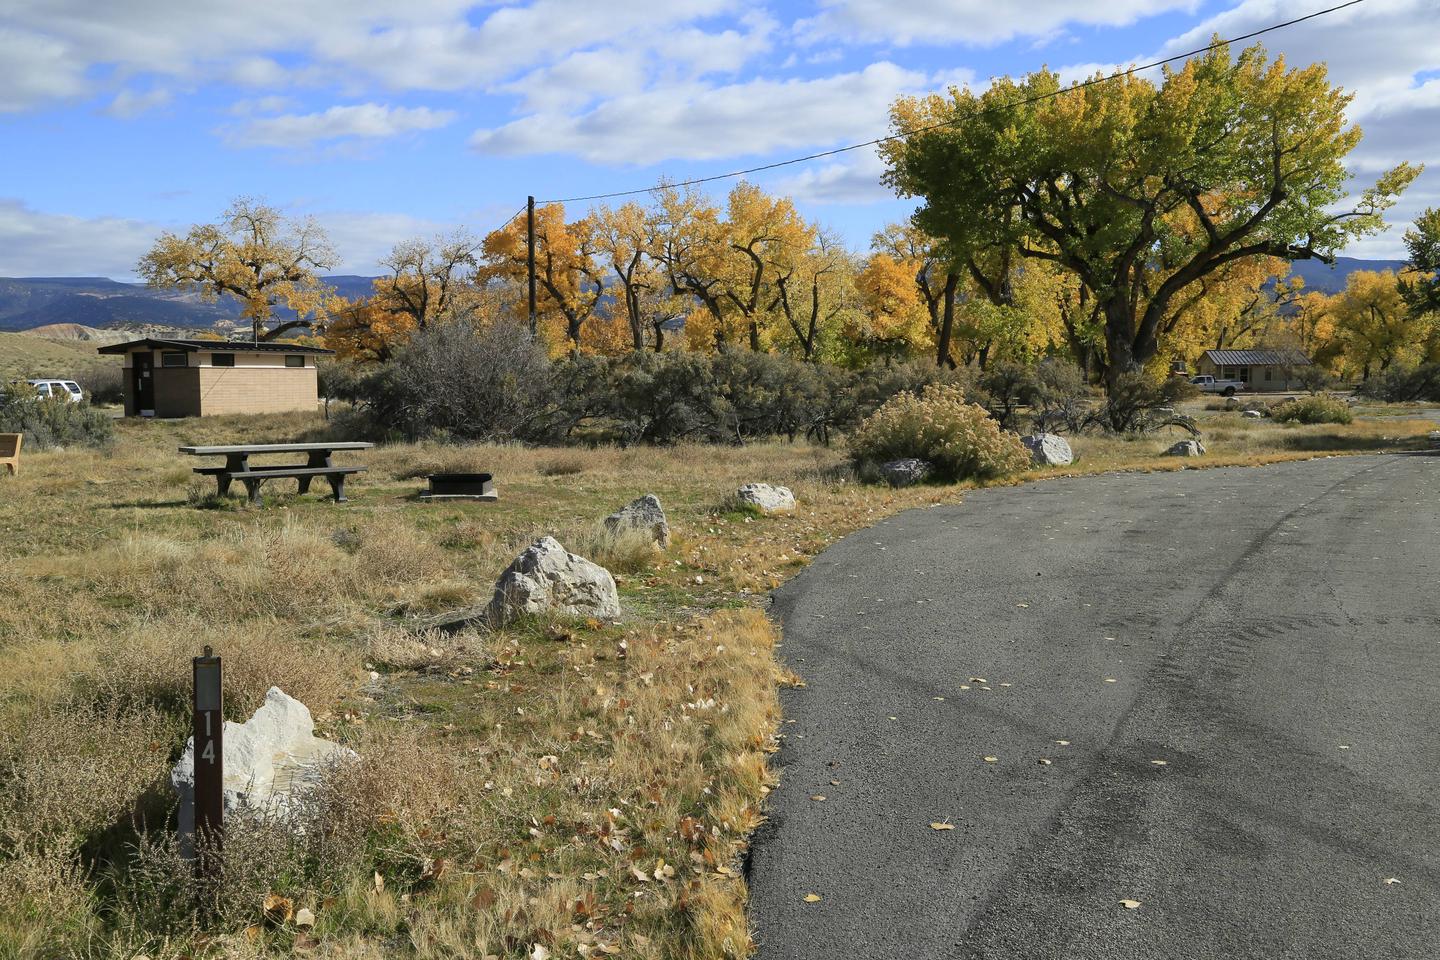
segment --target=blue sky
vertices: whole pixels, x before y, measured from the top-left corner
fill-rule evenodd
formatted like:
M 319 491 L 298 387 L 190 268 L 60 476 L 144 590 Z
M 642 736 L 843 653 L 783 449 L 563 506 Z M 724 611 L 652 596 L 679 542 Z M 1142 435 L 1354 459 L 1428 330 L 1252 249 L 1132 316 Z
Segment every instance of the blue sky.
M 157 232 L 215 218 L 235 195 L 259 196 L 326 226 L 342 259 L 335 272 L 370 273 L 393 242 L 463 227 L 482 234 L 517 210 L 531 192 L 542 199 L 610 191 L 732 170 L 864 140 L 885 132 L 887 107 L 895 97 L 1050 66 L 1074 77 L 1203 45 L 1212 32 L 1234 36 L 1329 5 L 1257 0 L 1023 0 L 822 0 L 752 4 L 733 0 L 669 0 L 665 4 L 562 0 L 480 4 L 454 0 L 247 0 L 0 0 L 0 275 L 108 275 L 125 280 Z M 1335 80 L 1357 93 L 1351 116 L 1368 134 L 1352 160 L 1361 181 L 1400 159 L 1440 161 L 1440 0 L 1369 0 L 1352 9 L 1267 37 L 1267 45 L 1296 62 L 1329 61 Z M 792 193 L 803 210 L 863 250 L 872 232 L 910 209 L 878 184 L 879 165 L 871 151 L 755 176 L 768 189 Z M 1424 207 L 1440 204 L 1440 165 L 1420 179 L 1391 219 L 1403 226 L 1346 251 L 1356 256 L 1397 256 L 1404 223 Z

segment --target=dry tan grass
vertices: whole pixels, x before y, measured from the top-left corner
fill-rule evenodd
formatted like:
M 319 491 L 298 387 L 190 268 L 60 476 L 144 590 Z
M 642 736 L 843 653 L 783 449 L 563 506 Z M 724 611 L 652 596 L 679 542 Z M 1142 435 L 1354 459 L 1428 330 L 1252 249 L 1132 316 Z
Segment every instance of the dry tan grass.
M 337 781 L 326 806 L 336 826 L 299 850 L 273 856 L 286 870 L 251 875 L 317 912 L 315 931 L 259 927 L 253 888 L 203 939 L 206 956 L 268 956 L 314 940 L 314 956 L 526 956 L 537 943 L 561 956 L 619 948 L 627 957 L 743 957 L 749 942 L 736 858 L 759 820 L 772 774 L 765 762 L 778 721 L 775 685 L 794 680 L 775 660 L 773 628 L 755 609 L 729 609 L 784 581 L 835 538 L 905 508 L 961 499 L 965 487 L 882 488 L 854 483 L 842 450 L 780 443 L 734 448 L 548 450 L 403 444 L 367 451 L 348 506 L 276 491 L 263 511 L 230 500 L 196 510 L 189 462 L 173 453 L 179 443 L 294 439 L 320 427 L 309 417 L 127 423 L 112 455 L 75 451 L 38 453 L 19 477 L 0 479 L 0 777 L 0 955 L 177 958 L 197 951 L 203 940 L 162 897 L 164 850 L 157 848 L 149 875 L 121 856 L 122 845 L 167 812 L 163 776 L 186 734 L 188 659 L 207 643 L 225 656 L 231 715 L 246 716 L 274 683 L 313 706 L 323 733 L 354 746 L 366 760 Z M 532 623 L 498 634 L 417 634 L 414 617 L 487 602 L 496 576 L 521 548 L 544 533 L 616 570 L 627 614 L 623 625 Z M 1220 414 L 1204 422 L 1210 454 L 1199 463 L 1158 457 L 1171 438 L 1075 438 L 1076 472 L 1237 464 L 1415 445 L 1432 423 L 1392 420 L 1337 427 L 1283 426 Z M 639 537 L 609 537 L 598 520 L 637 495 L 659 494 L 674 527 L 671 549 L 660 553 Z M 414 499 L 422 474 L 438 469 L 495 472 L 500 504 L 424 505 Z M 751 479 L 790 485 L 802 503 L 796 515 L 760 518 L 727 508 L 730 493 Z M 76 715 L 94 732 L 76 743 L 61 735 Z M 79 803 L 67 803 L 76 779 L 93 785 Z

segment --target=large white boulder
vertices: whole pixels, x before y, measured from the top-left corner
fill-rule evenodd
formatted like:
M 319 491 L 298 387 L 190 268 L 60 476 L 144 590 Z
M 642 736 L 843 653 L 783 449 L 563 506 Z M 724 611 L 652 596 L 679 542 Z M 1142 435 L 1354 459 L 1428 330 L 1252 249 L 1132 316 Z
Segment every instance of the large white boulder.
M 1202 442 L 1194 439 L 1179 441 L 1163 452 L 1165 456 L 1196 457 L 1204 455 L 1206 450 Z
M 580 556 L 570 553 L 553 537 L 546 536 L 525 549 L 506 570 L 497 582 L 489 610 L 491 621 L 502 626 L 521 616 L 549 613 L 571 616 L 587 616 L 602 619 L 617 619 L 621 612 L 615 581 L 606 569 Z
M 633 501 L 606 518 L 604 522 L 607 529 L 613 536 L 632 531 L 642 531 L 651 536 L 657 546 L 663 549 L 668 546 L 670 538 L 670 530 L 668 522 L 658 497 L 652 494 L 648 494 Z
M 346 747 L 313 736 L 314 721 L 307 706 L 276 687 L 270 688 L 263 704 L 246 723 L 224 722 L 222 740 L 223 771 L 222 794 L 227 820 L 232 813 L 248 813 L 267 818 L 286 819 L 307 792 L 320 783 L 328 766 L 358 757 Z M 194 832 L 194 742 L 192 736 L 171 773 L 171 782 L 180 799 L 178 823 L 182 841 L 187 847 Z
M 1050 433 L 1041 433 L 1022 437 L 1021 440 L 1030 452 L 1032 460 L 1035 464 L 1045 466 L 1061 466 L 1070 465 L 1073 461 L 1073 453 L 1067 440 L 1062 436 Z
M 773 486 L 767 483 L 748 483 L 737 490 L 737 498 L 741 503 L 750 505 L 767 514 L 773 513 L 792 512 L 796 507 L 796 500 L 792 491 L 785 486 Z

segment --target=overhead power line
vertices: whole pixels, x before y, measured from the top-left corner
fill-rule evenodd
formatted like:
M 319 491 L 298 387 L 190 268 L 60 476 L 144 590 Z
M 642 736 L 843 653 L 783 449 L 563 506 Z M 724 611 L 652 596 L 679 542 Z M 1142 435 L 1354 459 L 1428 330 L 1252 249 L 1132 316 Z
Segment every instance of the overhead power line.
M 494 228 L 495 231 L 502 230 L 506 227 L 521 215 L 527 213 L 529 206 L 528 202 L 527 205 L 522 207 L 500 224 Z
M 922 127 L 816 153 L 720 174 L 639 188 L 589 195 L 538 201 L 538 204 L 569 203 L 609 199 L 652 193 L 659 189 L 697 185 L 800 164 L 874 146 L 963 122 L 966 118 L 938 122 Z M 1364 2 L 1366 0 L 1350 0 L 1342 3 L 1235 37 L 1216 41 L 1199 48 L 1102 77 L 1094 77 L 1054 92 L 1029 96 L 982 109 L 981 113 L 1021 106 L 1053 98 L 1076 90 L 1126 77 L 1205 53 L 1226 45 L 1237 43 L 1337 12 Z M 508 220 L 506 224 L 514 220 L 522 210 Z

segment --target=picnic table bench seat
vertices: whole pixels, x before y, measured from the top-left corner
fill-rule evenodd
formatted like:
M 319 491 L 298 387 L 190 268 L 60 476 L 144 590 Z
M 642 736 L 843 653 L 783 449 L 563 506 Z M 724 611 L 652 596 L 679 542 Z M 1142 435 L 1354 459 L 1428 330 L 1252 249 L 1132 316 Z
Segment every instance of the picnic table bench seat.
M 298 478 L 300 494 L 308 493 L 311 481 L 317 476 L 324 477 L 330 486 L 336 503 L 345 503 L 344 482 L 348 475 L 363 472 L 366 468 L 362 466 L 325 466 L 319 467 L 297 466 L 282 466 L 276 467 L 260 466 L 246 470 L 225 473 L 225 479 L 238 480 L 244 484 L 250 501 L 258 506 L 261 502 L 260 491 L 263 482 L 279 477 Z
M 300 493 L 307 493 L 314 477 L 324 477 L 330 486 L 336 502 L 345 502 L 344 485 L 346 477 L 364 471 L 366 467 L 337 465 L 332 462 L 332 454 L 337 451 L 370 449 L 374 444 L 366 442 L 338 442 L 332 443 L 266 444 L 180 447 L 180 452 L 197 456 L 225 456 L 225 466 L 211 466 L 192 468 L 195 474 L 216 477 L 218 493 L 222 496 L 228 493 L 231 483 L 237 480 L 244 484 L 250 501 L 259 505 L 261 486 L 265 481 L 279 478 L 294 478 L 298 480 Z M 303 464 L 249 464 L 249 456 L 256 454 L 275 454 L 279 453 L 307 453 L 307 462 Z
M 20 448 L 23 441 L 23 434 L 17 433 L 0 433 L 0 464 L 6 467 L 11 476 L 18 474 Z

